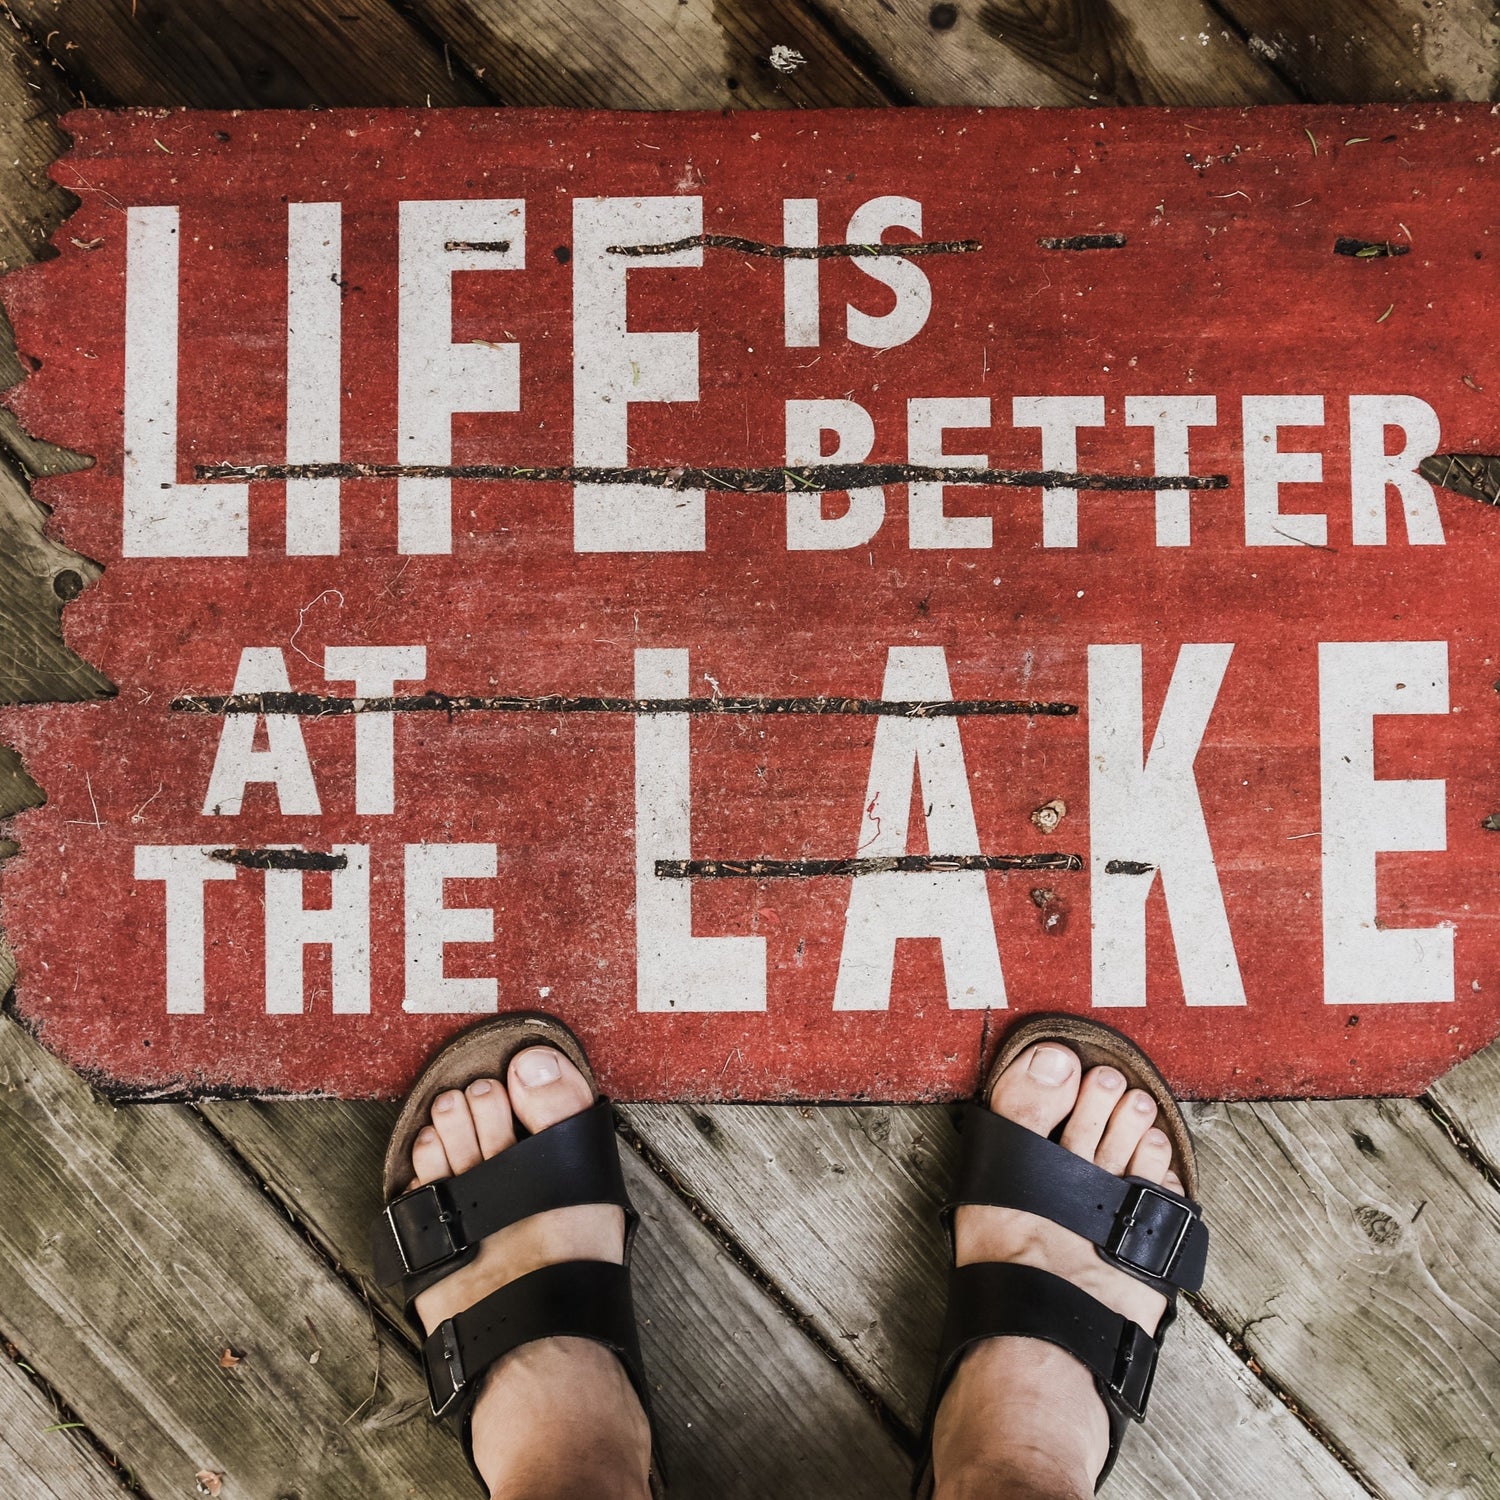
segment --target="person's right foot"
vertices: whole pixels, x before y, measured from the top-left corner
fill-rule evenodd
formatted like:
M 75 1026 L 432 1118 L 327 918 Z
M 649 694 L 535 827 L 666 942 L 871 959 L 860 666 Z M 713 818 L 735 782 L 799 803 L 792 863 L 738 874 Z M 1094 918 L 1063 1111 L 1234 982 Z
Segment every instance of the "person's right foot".
M 575 1500 L 578 1495 L 644 1500 L 649 1489 L 650 1435 L 645 1414 L 621 1362 L 603 1346 L 584 1339 L 554 1338 L 520 1346 L 487 1371 L 470 1421 L 474 1459 L 495 1500 Z M 509 1066 L 507 1082 L 485 1077 L 435 1098 L 430 1121 L 413 1141 L 413 1187 L 463 1172 L 516 1144 L 518 1123 L 533 1135 L 591 1106 L 594 1092 L 573 1063 L 554 1048 L 538 1045 L 521 1051 Z M 624 1217 L 613 1205 L 581 1205 L 536 1214 L 484 1239 L 475 1258 L 418 1296 L 414 1306 L 427 1331 L 525 1273 L 559 1261 L 585 1259 L 621 1263 L 624 1247 Z
M 1109 1451 L 1108 1417 L 1091 1375 L 1072 1355 L 1044 1341 L 1007 1336 L 988 1340 L 966 1354 L 943 1397 L 937 1415 L 933 1441 L 935 1500 L 998 1495 L 1079 1500 L 1091 1495 Z M 988 1103 L 997 1113 L 1046 1137 L 1061 1126 L 1060 1144 L 1114 1174 L 1139 1176 L 1181 1193 L 1168 1137 L 1154 1126 L 1158 1107 L 1147 1092 L 1127 1088 L 1124 1076 L 1112 1067 L 1096 1067 L 1084 1074 L 1077 1054 L 1060 1043 L 1044 1042 L 1021 1052 L 997 1078 Z M 1101 1302 L 1154 1333 L 1167 1304 L 1161 1294 L 1105 1262 L 1091 1243 L 1059 1225 L 1020 1210 L 969 1204 L 956 1210 L 954 1230 L 957 1263 L 1004 1261 L 1027 1263 L 1070 1280 Z

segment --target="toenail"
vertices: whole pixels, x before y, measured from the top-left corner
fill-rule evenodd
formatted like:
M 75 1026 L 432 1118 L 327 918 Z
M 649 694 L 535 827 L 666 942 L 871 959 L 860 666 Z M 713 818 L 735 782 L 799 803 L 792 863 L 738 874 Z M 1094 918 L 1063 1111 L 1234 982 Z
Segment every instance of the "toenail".
M 1036 1047 L 1029 1061 L 1027 1070 L 1030 1076 L 1043 1084 L 1055 1086 L 1066 1082 L 1072 1071 L 1072 1054 L 1065 1049 L 1046 1045 Z
M 1166 1147 L 1169 1143 L 1165 1134 L 1159 1130 L 1153 1129 L 1147 1132 L 1144 1138 L 1144 1142 L 1152 1147 L 1160 1149 Z
M 557 1053 L 545 1048 L 531 1048 L 519 1055 L 515 1065 L 517 1074 L 522 1083 L 530 1087 L 542 1086 L 555 1081 L 561 1076 L 559 1059 Z
M 473 1095 L 480 1096 L 487 1094 L 491 1090 L 492 1084 L 487 1080 L 481 1079 L 470 1085 L 468 1092 Z
M 425 1127 L 418 1132 L 417 1141 L 420 1144 L 431 1144 L 437 1139 L 436 1132 L 430 1127 Z
M 1123 1087 L 1125 1081 L 1123 1075 L 1113 1069 L 1105 1067 L 1098 1070 L 1096 1074 L 1096 1079 L 1099 1086 L 1110 1091 L 1116 1091 Z
M 1138 1112 L 1145 1113 L 1154 1111 L 1156 1107 L 1155 1102 L 1147 1095 L 1141 1094 L 1134 1101 L 1134 1106 Z
M 455 1102 L 454 1097 L 450 1094 L 445 1094 L 438 1097 L 435 1102 L 433 1107 L 435 1112 L 446 1112 L 451 1111 L 454 1107 Z

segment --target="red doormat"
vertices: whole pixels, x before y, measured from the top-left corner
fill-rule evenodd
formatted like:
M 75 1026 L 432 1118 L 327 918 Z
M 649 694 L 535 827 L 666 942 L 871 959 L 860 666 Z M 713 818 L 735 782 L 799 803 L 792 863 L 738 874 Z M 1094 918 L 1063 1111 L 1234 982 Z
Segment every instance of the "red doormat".
M 30 430 L 95 457 L 91 470 L 37 485 L 62 538 L 108 570 L 66 613 L 67 640 L 120 687 L 113 702 L 12 710 L 2 726 L 48 794 L 4 872 L 4 924 L 20 958 L 15 1009 L 59 1053 L 121 1094 L 235 1090 L 394 1094 L 441 1038 L 496 1008 L 555 1010 L 590 1043 L 604 1086 L 620 1097 L 933 1099 L 969 1091 L 987 1042 L 1021 1009 L 1091 1010 L 1140 1037 L 1183 1091 L 1206 1096 L 1412 1093 L 1498 1031 L 1500 619 L 1492 605 L 1500 529 L 1481 455 L 1497 448 L 1500 122 L 1486 106 L 1224 111 L 899 111 L 720 116 L 530 112 L 78 113 L 56 179 L 81 198 L 50 263 L 7 279 L 3 293 L 34 372 L 12 399 Z

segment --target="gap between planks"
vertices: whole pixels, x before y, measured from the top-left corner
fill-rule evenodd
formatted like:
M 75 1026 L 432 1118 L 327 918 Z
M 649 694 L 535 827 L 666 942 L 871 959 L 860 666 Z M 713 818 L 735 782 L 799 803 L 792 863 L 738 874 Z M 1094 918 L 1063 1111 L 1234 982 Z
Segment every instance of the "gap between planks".
M 735 1497 L 893 1496 L 905 1488 L 910 1465 L 893 1436 L 882 1427 L 874 1410 L 766 1292 L 750 1280 L 695 1216 L 634 1150 L 621 1152 L 628 1185 L 643 1220 L 634 1281 L 649 1375 L 654 1385 L 674 1496 Z M 328 1256 L 364 1283 L 369 1279 L 367 1227 L 378 1205 L 379 1164 L 395 1111 L 387 1106 L 328 1101 L 284 1103 L 204 1102 L 199 1108 Z M 392 1317 L 399 1316 L 393 1301 L 372 1290 L 372 1300 Z
M 621 1110 L 683 1186 L 761 1268 L 771 1268 L 784 1297 L 819 1328 L 824 1341 L 849 1352 L 843 1358 L 909 1427 L 919 1425 L 941 1322 L 947 1261 L 935 1214 L 956 1160 L 957 1138 L 946 1107 L 632 1105 Z M 1164 1358 L 1151 1419 L 1126 1445 L 1110 1493 L 1156 1500 L 1192 1500 L 1205 1495 L 1361 1497 L 1368 1493 L 1192 1310 L 1185 1310 Z
M 93 1500 L 102 1493 L 132 1494 L 150 1500 L 132 1477 L 7 1338 L 0 1356 L 0 1494 L 10 1494 L 16 1500 Z

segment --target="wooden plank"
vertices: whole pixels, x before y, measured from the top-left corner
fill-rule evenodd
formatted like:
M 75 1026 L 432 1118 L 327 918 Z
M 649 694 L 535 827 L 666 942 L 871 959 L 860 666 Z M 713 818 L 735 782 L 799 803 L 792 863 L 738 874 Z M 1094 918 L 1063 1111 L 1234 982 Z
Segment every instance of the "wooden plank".
M 114 691 L 107 678 L 69 650 L 61 635 L 62 604 L 99 576 L 98 566 L 46 535 L 46 513 L 27 493 L 21 464 L 5 462 L 5 454 L 31 462 L 30 472 L 58 472 L 55 448 L 34 442 L 6 411 L 0 419 L 0 703 L 99 697 Z M 75 200 L 48 177 L 48 165 L 67 145 L 53 113 L 66 102 L 57 75 L 15 38 L 8 59 L 0 59 L 0 271 L 40 259 L 47 240 Z M 40 793 L 10 750 L 0 753 L 0 818 L 41 803 Z M 23 377 L 8 323 L 0 312 L 0 388 Z
M 450 1435 L 415 1416 L 422 1391 L 414 1361 L 226 1154 L 204 1124 L 181 1106 L 113 1109 L 9 1019 L 0 1024 L 0 1161 L 0 1262 L 8 1267 L 0 1323 L 103 1443 L 157 1496 L 189 1493 L 197 1470 L 224 1471 L 243 1500 L 281 1500 L 292 1492 L 327 1500 L 367 1500 L 370 1495 L 471 1500 L 475 1488 Z M 232 1370 L 219 1367 L 226 1346 L 243 1357 Z
M 1436 1082 L 1429 1091 L 1430 1098 L 1449 1119 L 1480 1158 L 1492 1170 L 1500 1173 L 1500 1045 L 1493 1044 L 1470 1057 Z
M 66 149 L 67 139 L 56 123 L 56 113 L 69 103 L 57 72 L 43 66 L 21 37 L 9 36 L 6 45 L 8 56 L 0 60 L 0 272 L 35 261 L 50 234 L 68 213 L 74 200 L 48 176 L 49 164 Z M 19 369 L 0 366 L 0 382 L 7 386 L 20 376 Z
M 1493 98 L 1500 71 L 1500 27 L 1494 6 L 1483 0 L 1386 0 L 1375 6 L 1363 0 L 1332 0 L 1328 3 L 1290 7 L 1278 0 L 1220 0 L 1220 9 L 1246 33 L 1250 50 L 1306 97 L 1321 102 L 1360 102 L 1418 100 L 1487 100 Z
M 920 104 L 1063 105 L 1201 104 L 1226 105 L 1285 102 L 1294 95 L 1203 0 L 1066 0 L 934 5 L 927 0 L 827 0 L 826 11 L 871 52 L 912 101 Z
M 947 1108 L 853 1108 L 633 1105 L 622 1111 L 684 1185 L 781 1287 L 802 1313 L 907 1424 L 919 1424 L 943 1309 L 947 1254 L 934 1216 L 956 1156 L 957 1137 Z M 1276 1398 L 1248 1372 L 1204 1321 L 1186 1308 L 1159 1375 L 1150 1422 L 1126 1445 L 1110 1494 L 1170 1500 L 1211 1495 L 1357 1497 L 1365 1492 Z
M 107 1466 L 81 1432 L 73 1428 L 13 1359 L 0 1355 L 0 1489 L 19 1500 L 91 1500 L 123 1489 L 122 1476 Z
M 642 109 L 878 105 L 889 102 L 879 86 L 846 53 L 806 7 L 795 0 L 577 0 L 563 7 L 540 0 L 510 0 L 502 6 L 483 0 L 415 0 L 410 8 L 509 104 Z
M 6 10 L 67 73 L 89 104 L 206 108 L 292 108 L 340 105 L 473 105 L 494 101 L 482 86 L 394 6 L 379 0 L 241 0 L 229 7 L 216 0 L 138 0 L 128 7 L 109 0 L 15 0 Z
M 729 1258 L 682 1201 L 632 1151 L 624 1153 L 628 1186 L 644 1221 L 637 1244 L 636 1291 L 648 1368 L 653 1379 L 674 1497 L 841 1497 L 890 1496 L 904 1490 L 909 1465 L 867 1405 L 824 1356 Z M 389 1107 L 331 1101 L 283 1103 L 224 1101 L 203 1103 L 203 1112 L 339 1261 L 362 1279 L 368 1278 L 367 1223 L 378 1207 L 379 1165 L 394 1112 Z
M 99 565 L 60 544 L 45 532 L 47 513 L 31 498 L 22 482 L 8 465 L 0 464 L 0 660 L 5 664 L 0 679 L 0 701 L 31 703 L 60 700 L 67 701 L 113 696 L 114 688 L 107 677 L 71 650 L 62 636 L 61 617 L 66 602 L 101 574 Z
M 1500 1497 L 1500 1198 L 1459 1156 L 1435 1122 L 1412 1100 L 1202 1106 L 1194 1111 L 1207 1209 L 1216 1233 L 1213 1274 L 1204 1296 L 1216 1315 L 1236 1331 L 1271 1379 L 1295 1392 L 1299 1407 L 1334 1440 L 1385 1497 Z

